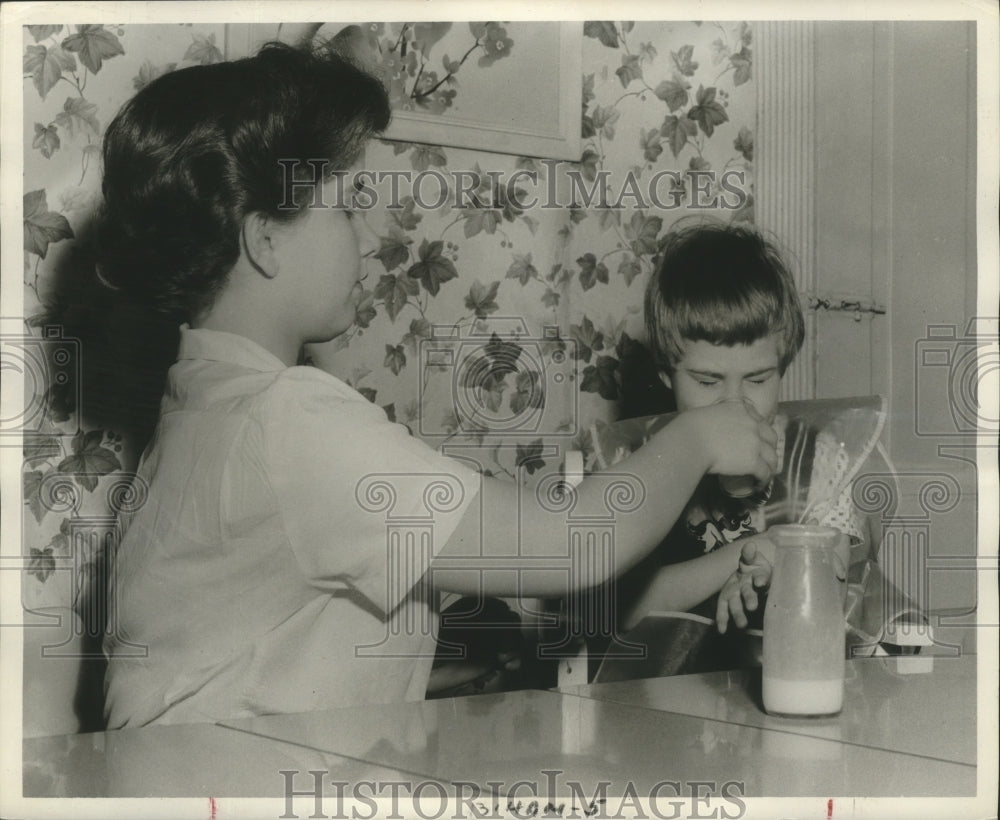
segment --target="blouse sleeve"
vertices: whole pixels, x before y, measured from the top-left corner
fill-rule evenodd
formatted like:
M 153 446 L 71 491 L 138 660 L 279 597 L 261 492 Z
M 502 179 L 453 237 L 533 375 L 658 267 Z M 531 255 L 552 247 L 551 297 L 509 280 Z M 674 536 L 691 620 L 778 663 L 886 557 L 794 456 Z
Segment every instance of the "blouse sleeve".
M 293 553 L 309 581 L 321 588 L 357 590 L 386 614 L 398 605 L 425 573 L 432 558 L 447 541 L 479 489 L 480 475 L 412 437 L 404 426 L 389 422 L 384 411 L 338 380 L 310 367 L 290 368 L 269 389 L 260 409 L 265 466 Z

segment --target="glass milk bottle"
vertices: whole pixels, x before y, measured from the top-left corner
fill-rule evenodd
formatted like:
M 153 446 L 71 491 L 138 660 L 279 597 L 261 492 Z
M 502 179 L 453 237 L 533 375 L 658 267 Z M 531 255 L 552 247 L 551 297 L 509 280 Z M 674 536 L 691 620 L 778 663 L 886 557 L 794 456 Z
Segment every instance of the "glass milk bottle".
M 835 549 L 842 540 L 841 532 L 833 527 L 802 525 L 783 525 L 769 528 L 767 534 L 776 545 L 775 562 L 763 623 L 763 702 L 767 713 L 792 716 L 816 716 L 836 714 L 842 709 L 845 654 L 845 630 L 840 583 L 837 579 Z

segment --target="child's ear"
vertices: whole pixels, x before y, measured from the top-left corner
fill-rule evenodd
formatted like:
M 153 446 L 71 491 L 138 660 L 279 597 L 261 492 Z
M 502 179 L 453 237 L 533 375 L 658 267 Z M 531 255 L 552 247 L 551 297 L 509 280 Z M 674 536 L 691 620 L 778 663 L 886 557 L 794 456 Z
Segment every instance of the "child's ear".
M 658 374 L 661 381 L 668 389 L 672 390 L 672 379 L 669 373 L 659 369 Z
M 242 250 L 251 265 L 260 273 L 267 278 L 273 278 L 277 275 L 279 266 L 275 248 L 274 223 L 264 214 L 257 212 L 252 212 L 244 219 L 241 235 Z

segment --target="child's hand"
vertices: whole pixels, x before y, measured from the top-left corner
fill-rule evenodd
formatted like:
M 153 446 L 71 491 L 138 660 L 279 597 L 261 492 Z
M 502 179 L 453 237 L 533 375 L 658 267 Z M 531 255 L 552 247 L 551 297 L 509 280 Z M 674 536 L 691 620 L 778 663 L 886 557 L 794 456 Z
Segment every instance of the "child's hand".
M 747 619 L 745 613 L 755 611 L 758 605 L 757 589 L 766 587 L 770 581 L 774 561 L 775 545 L 766 536 L 758 535 L 747 538 L 742 548 L 739 566 L 726 581 L 719 593 L 717 605 L 717 627 L 720 633 L 725 633 L 730 617 L 739 629 L 747 627 Z
M 727 401 L 707 406 L 684 411 L 679 418 L 686 418 L 699 442 L 709 458 L 708 472 L 726 475 L 753 475 L 761 485 L 766 484 L 777 469 L 776 443 L 777 436 L 772 426 L 761 417 L 749 402 Z

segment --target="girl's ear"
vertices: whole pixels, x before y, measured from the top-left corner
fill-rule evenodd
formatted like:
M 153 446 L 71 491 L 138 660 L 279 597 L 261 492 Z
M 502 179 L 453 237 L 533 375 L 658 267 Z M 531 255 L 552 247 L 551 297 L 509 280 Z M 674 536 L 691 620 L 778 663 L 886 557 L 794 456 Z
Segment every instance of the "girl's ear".
M 254 269 L 267 278 L 272 279 L 277 275 L 279 267 L 275 248 L 274 223 L 264 214 L 257 212 L 252 212 L 244 219 L 241 235 L 242 251 Z
M 671 375 L 667 372 L 659 369 L 658 374 L 661 381 L 668 389 L 673 390 Z

